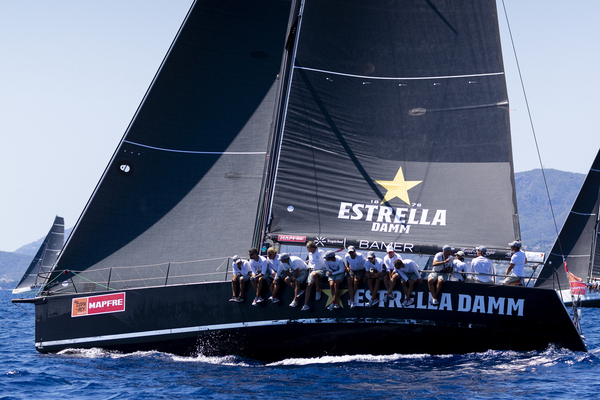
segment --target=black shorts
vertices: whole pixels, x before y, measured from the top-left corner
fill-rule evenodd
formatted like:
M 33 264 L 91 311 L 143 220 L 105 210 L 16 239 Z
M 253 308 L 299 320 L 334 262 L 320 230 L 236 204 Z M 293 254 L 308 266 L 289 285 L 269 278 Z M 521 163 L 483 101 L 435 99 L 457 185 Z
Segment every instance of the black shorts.
M 365 275 L 365 269 L 355 270 L 350 269 L 349 271 L 349 275 L 351 278 L 355 278 L 354 277 L 360 280 L 364 279 Z

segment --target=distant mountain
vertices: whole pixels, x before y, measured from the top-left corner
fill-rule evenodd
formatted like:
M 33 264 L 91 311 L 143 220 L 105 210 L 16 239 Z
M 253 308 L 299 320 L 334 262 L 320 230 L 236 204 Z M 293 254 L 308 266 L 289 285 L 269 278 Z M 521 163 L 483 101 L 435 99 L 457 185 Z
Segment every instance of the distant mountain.
M 549 201 L 541 169 L 536 169 L 531 171 L 516 173 L 515 175 L 517 198 L 522 239 L 524 248 L 528 250 L 549 252 L 557 236 L 556 230 L 560 231 L 586 176 L 583 174 L 567 172 L 551 169 L 544 170 L 556 222 L 555 228 Z

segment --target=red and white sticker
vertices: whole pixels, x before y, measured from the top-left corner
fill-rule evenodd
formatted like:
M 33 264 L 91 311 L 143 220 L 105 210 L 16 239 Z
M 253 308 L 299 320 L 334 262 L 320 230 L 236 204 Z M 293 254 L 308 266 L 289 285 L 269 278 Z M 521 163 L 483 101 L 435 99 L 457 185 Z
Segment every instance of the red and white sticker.
M 278 241 L 281 242 L 302 242 L 302 243 L 306 241 L 306 237 L 304 236 L 283 235 L 279 235 L 278 237 Z
M 103 295 L 79 298 L 74 298 L 72 301 L 72 317 L 119 312 L 125 311 L 125 293 L 117 293 L 115 294 Z

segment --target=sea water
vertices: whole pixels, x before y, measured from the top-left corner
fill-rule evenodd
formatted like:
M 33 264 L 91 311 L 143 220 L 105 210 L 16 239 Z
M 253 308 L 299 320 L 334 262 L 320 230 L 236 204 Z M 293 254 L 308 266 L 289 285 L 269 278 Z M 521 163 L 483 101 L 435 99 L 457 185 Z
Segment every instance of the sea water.
M 74 349 L 55 354 L 39 354 L 34 347 L 33 305 L 14 305 L 9 302 L 12 297 L 9 291 L 0 291 L 0 399 L 84 399 L 178 399 L 201 398 L 227 399 L 280 398 L 368 398 L 498 399 L 529 398 L 535 399 L 598 398 L 600 391 L 600 309 L 582 309 L 582 326 L 590 352 L 586 353 L 551 348 L 538 352 L 490 351 L 479 353 L 440 356 L 425 354 L 374 356 L 364 355 L 302 359 L 289 359 L 267 364 L 234 356 L 216 357 L 182 357 L 159 352 L 115 353 L 98 349 L 82 350 Z M 368 336 L 356 340 L 369 340 Z

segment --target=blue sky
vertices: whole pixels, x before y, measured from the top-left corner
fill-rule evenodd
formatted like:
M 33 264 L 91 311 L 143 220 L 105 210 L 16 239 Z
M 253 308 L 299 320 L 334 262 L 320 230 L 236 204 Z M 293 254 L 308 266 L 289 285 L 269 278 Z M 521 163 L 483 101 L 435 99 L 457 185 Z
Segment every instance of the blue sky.
M 0 150 L 0 251 L 12 251 L 45 235 L 57 214 L 65 217 L 67 228 L 75 224 L 142 98 L 192 2 L 188 0 L 41 0 L 13 1 L 0 1 L 0 128 L 2 143 Z M 586 174 L 600 146 L 598 99 L 600 84 L 597 74 L 600 66 L 600 25 L 596 19 L 600 14 L 600 1 L 594 0 L 505 0 L 517 52 L 544 167 Z M 540 167 L 500 0 L 500 22 L 509 95 L 515 168 L 518 173 Z

